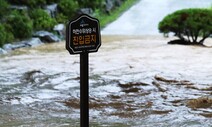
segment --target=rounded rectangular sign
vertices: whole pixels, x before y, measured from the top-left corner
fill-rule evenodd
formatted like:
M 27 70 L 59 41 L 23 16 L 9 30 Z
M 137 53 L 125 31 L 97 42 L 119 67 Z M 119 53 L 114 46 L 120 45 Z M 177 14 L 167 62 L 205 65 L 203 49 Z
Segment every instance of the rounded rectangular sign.
M 99 47 L 101 46 L 101 42 L 100 27 L 98 19 L 91 17 L 88 15 L 84 14 L 73 20 L 68 23 L 66 34 L 66 48 L 69 52 L 71 54 L 79 54 L 83 52 L 97 52 Z

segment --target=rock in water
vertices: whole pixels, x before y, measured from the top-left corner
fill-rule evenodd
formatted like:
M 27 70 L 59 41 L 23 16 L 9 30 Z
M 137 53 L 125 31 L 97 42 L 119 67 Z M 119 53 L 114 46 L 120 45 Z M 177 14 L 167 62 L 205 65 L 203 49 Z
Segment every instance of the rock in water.
M 8 52 L 4 50 L 5 49 L 0 48 L 0 56 L 2 54 L 6 54 Z
M 14 50 L 19 48 L 30 47 L 36 46 L 42 44 L 41 40 L 38 38 L 31 38 L 31 39 L 18 42 L 14 42 L 14 44 L 5 44 L 3 47 L 4 50 L 9 51 Z
M 31 38 L 30 40 L 26 41 L 26 44 L 32 47 L 35 46 L 42 44 L 43 44 L 41 40 L 38 38 Z
M 58 24 L 54 26 L 53 30 L 56 31 L 61 38 L 64 38 L 65 34 L 65 25 L 63 24 Z
M 55 35 L 54 34 L 47 31 L 38 31 L 34 33 L 33 36 L 35 37 L 39 37 L 40 38 L 42 42 L 57 42 L 61 41 L 60 38 L 59 38 Z
M 45 9 L 49 15 L 53 18 L 55 18 L 56 17 L 57 9 L 58 4 L 53 4 L 45 6 Z

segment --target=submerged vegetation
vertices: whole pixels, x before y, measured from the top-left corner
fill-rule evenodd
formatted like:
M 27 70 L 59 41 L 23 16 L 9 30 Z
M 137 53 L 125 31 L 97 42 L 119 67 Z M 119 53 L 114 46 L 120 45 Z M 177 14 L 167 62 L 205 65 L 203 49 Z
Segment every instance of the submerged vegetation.
M 212 10 L 210 9 L 201 9 L 196 8 L 192 9 L 187 9 L 179 10 L 173 13 L 168 15 L 160 22 L 158 27 L 160 32 L 166 34 L 172 32 L 180 39 L 178 40 L 172 41 L 169 43 L 173 43 L 190 44 L 203 45 L 204 42 L 206 38 L 210 37 L 212 33 Z

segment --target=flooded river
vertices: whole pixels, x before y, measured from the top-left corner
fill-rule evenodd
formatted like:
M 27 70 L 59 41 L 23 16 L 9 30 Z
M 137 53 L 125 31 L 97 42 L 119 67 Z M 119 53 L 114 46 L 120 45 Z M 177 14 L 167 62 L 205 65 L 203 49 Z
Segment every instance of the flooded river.
M 198 47 L 192 46 L 168 45 L 165 43 L 169 40 L 161 37 L 152 36 L 146 37 L 139 37 L 107 36 L 103 36 L 103 44 L 98 53 L 90 53 L 90 122 L 92 126 L 121 126 L 163 126 L 196 126 L 205 125 L 205 127 L 211 126 L 211 115 L 212 111 L 211 107 L 212 67 L 212 62 L 208 55 L 212 54 L 211 48 Z M 79 126 L 79 55 L 70 56 L 64 48 L 64 42 L 49 44 L 29 49 L 21 49 L 0 57 L 1 66 L 0 81 L 0 125 L 4 127 L 9 126 L 44 126 L 42 127 L 51 126 Z M 202 99 L 199 103 L 192 99 Z M 212 43 L 210 38 L 207 43 Z M 191 103 L 195 104 L 189 105 Z M 196 105 L 196 107 L 191 106 Z
M 162 35 L 153 35 L 145 36 L 141 34 L 136 36 L 117 36 L 104 34 L 102 37 L 102 46 L 97 53 L 90 53 L 89 70 L 90 86 L 89 90 L 90 94 L 90 126 L 95 127 L 153 127 L 157 126 L 162 127 L 195 127 L 212 127 L 212 60 L 210 59 L 212 54 L 212 48 L 192 46 L 174 45 L 167 45 L 168 41 L 174 38 L 163 38 Z M 32 48 L 27 48 L 16 50 L 5 55 L 0 55 L 0 127 L 75 127 L 79 126 L 80 113 L 79 108 L 79 100 L 80 96 L 79 85 L 79 55 L 70 55 L 65 49 L 65 42 L 57 43 L 47 44 Z M 212 46 L 212 39 L 207 39 L 206 43 Z M 186 4 L 189 1 L 184 0 Z M 195 5 L 197 1 L 193 0 Z M 147 0 L 142 1 L 147 3 Z M 199 2 L 201 3 L 205 0 Z

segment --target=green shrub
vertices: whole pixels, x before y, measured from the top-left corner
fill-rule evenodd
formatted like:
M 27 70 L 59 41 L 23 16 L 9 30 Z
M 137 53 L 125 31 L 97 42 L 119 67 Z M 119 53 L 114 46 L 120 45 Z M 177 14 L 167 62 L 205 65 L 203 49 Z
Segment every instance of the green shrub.
M 31 20 L 32 18 L 33 20 L 33 26 L 34 30 L 46 30 L 51 31 L 54 26 L 54 24 L 55 26 L 57 22 L 56 21 L 53 17 L 52 19 L 51 16 L 45 11 L 41 9 L 36 9 L 34 10 L 30 13 Z
M 89 8 L 96 9 L 99 8 L 97 9 L 102 9 L 102 8 L 104 4 L 104 0 L 91 0 L 93 1 L 89 0 L 77 0 L 80 6 L 80 7 L 85 8 Z
M 62 23 L 67 24 L 65 23 L 69 20 L 67 16 L 63 15 L 62 13 L 58 13 L 56 16 L 56 19 L 58 23 Z
M 0 22 L 2 20 L 4 16 L 8 14 L 9 10 L 8 7 L 9 7 L 8 3 L 4 0 L 0 0 Z
M 0 46 L 1 48 L 6 41 L 6 32 L 4 27 L 1 23 L 0 26 Z
M 15 38 L 14 37 L 13 32 L 12 34 L 13 29 L 11 25 L 10 24 L 6 24 L 6 23 L 2 25 L 4 26 L 6 33 L 6 43 L 11 42 L 13 42 Z
M 78 3 L 77 1 L 73 0 L 61 0 L 58 5 L 58 8 L 61 13 L 65 16 L 69 18 L 72 18 L 75 14 L 76 10 L 79 8 Z
M 11 31 L 10 32 L 10 27 L 9 29 L 10 25 L 8 24 L 1 24 L 0 22 L 0 47 L 1 47 L 6 43 L 14 41 L 14 37 Z
M 22 13 L 15 11 L 13 11 L 10 16 L 9 16 L 7 20 L 7 24 L 10 24 L 8 25 L 8 29 L 10 29 L 13 34 L 15 38 L 22 39 L 31 37 L 33 28 L 32 26 L 32 22 L 28 16 L 27 15 L 27 14 L 22 12 Z
M 61 0 L 46 0 L 47 5 L 48 4 L 57 3 Z
M 190 44 L 198 44 L 203 45 L 204 40 L 209 37 L 212 33 L 212 10 L 210 9 L 199 9 L 195 8 L 197 9 L 186 9 L 180 10 L 168 15 L 160 22 L 158 27 L 160 32 L 166 34 L 172 32 L 181 40 L 189 43 Z
M 9 3 L 17 5 L 25 5 L 29 7 L 33 8 L 44 5 L 46 4 L 46 0 L 8 0 L 9 2 Z

